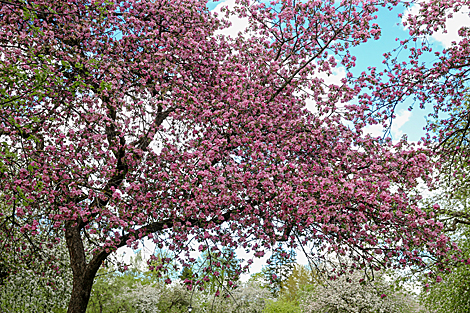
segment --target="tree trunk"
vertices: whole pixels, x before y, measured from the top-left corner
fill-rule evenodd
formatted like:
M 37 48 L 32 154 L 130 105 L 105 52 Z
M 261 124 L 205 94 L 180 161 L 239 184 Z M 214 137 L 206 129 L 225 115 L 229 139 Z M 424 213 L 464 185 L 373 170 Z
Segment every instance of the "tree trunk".
M 104 251 L 95 255 L 91 261 L 87 264 L 83 243 L 80 232 L 80 228 L 70 222 L 66 226 L 65 236 L 70 258 L 70 262 L 73 274 L 73 287 L 67 313 L 85 313 L 88 305 L 95 276 L 102 263 L 102 261 L 106 259 L 109 254 Z
M 74 277 L 73 280 L 73 287 L 67 313 L 85 313 L 87 308 L 90 297 L 94 279 L 94 277 L 90 279 L 90 278 L 87 279 L 83 277 L 78 278 Z

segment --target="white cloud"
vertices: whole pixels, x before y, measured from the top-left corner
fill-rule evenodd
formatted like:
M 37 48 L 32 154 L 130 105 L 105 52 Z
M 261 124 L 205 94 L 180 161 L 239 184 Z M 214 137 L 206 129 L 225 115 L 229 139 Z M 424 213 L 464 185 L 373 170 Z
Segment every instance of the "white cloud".
M 364 128 L 364 132 L 365 134 L 369 134 L 373 137 L 380 137 L 383 135 L 384 131 L 384 129 L 382 125 L 380 124 L 376 124 L 374 125 L 369 125 Z
M 446 48 L 450 47 L 453 41 L 458 42 L 462 39 L 458 34 L 458 31 L 464 26 L 470 26 L 470 11 L 469 6 L 463 6 L 458 13 L 453 12 L 452 18 L 447 18 L 445 25 L 446 31 L 445 33 L 443 29 L 440 29 L 432 34 L 431 38 L 440 43 Z M 415 15 L 419 14 L 419 10 L 420 4 L 416 3 L 409 8 L 405 11 L 403 16 L 402 21 L 405 21 L 409 15 Z M 446 14 L 452 13 L 452 10 L 447 10 Z
M 323 79 L 325 84 L 328 85 L 334 84 L 340 86 L 344 84 L 340 81 L 344 78 L 346 78 L 346 71 L 345 67 L 341 66 L 337 66 L 339 67 L 334 67 L 332 70 L 332 74 L 328 76 L 325 72 L 321 72 L 316 76 Z
M 437 41 L 442 43 L 448 49 L 451 45 L 452 41 L 460 42 L 461 38 L 458 34 L 458 32 L 462 26 L 470 26 L 470 17 L 468 13 L 469 11 L 468 5 L 466 8 L 454 14 L 454 16 L 450 19 L 448 19 L 446 23 L 447 33 L 439 32 L 435 33 L 432 37 Z
M 220 34 L 228 36 L 235 38 L 238 36 L 239 32 L 243 32 L 247 29 L 249 25 L 248 18 L 240 18 L 236 15 L 232 15 L 227 19 L 233 24 L 229 27 L 218 31 L 214 34 Z M 225 12 L 221 12 L 222 7 L 226 7 L 232 11 L 235 6 L 235 0 L 227 0 L 218 4 L 212 11 L 213 12 L 218 14 L 218 18 L 225 18 Z
M 409 110 L 404 110 L 399 113 L 393 121 L 392 126 L 392 138 L 396 140 L 400 139 L 403 135 L 403 131 L 401 129 L 402 126 L 409 121 L 411 116 L 412 116 L 412 112 L 408 111 Z
M 399 112 L 393 120 L 392 125 L 391 134 L 393 140 L 397 140 L 401 138 L 404 134 L 401 128 L 409 121 L 413 113 L 407 110 L 404 110 Z M 369 134 L 374 137 L 378 137 L 383 135 L 384 129 L 380 123 L 375 125 L 370 125 L 364 128 L 364 132 Z

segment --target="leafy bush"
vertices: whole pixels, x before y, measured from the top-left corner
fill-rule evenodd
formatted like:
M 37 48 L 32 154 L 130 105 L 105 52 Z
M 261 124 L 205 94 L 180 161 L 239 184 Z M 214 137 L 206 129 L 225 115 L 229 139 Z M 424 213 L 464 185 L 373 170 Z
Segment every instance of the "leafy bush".
M 293 301 L 289 301 L 281 297 L 282 298 L 280 298 L 276 300 L 269 300 L 267 301 L 265 309 L 264 308 L 263 313 L 301 313 L 301 308 Z

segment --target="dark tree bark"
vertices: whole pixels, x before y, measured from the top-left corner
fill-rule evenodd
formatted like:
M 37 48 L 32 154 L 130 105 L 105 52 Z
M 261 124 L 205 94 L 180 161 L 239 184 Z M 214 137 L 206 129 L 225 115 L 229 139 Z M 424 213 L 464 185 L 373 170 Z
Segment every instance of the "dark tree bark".
M 80 228 L 69 223 L 66 227 L 65 237 L 70 257 L 70 262 L 73 274 L 73 286 L 67 313 L 85 313 L 87 308 L 96 274 L 102 263 L 110 253 L 103 252 L 96 255 L 93 258 L 88 264 L 86 261 L 85 252 L 82 238 L 80 232 Z

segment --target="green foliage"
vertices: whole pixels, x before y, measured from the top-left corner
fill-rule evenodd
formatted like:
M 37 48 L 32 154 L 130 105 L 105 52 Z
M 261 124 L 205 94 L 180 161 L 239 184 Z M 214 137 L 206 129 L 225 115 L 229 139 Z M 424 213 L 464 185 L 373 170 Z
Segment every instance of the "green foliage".
M 319 284 L 320 278 L 316 272 L 310 269 L 305 266 L 299 264 L 295 264 L 291 274 L 285 281 L 282 286 L 280 293 L 281 297 L 290 302 L 297 302 L 303 291 L 309 288 L 311 288 L 315 285 Z
M 126 288 L 131 288 L 136 282 L 134 276 L 130 274 L 120 275 L 117 273 L 106 273 L 106 268 L 99 271 L 94 283 L 91 297 L 86 312 L 93 313 L 135 312 L 129 302 L 124 299 L 119 299 L 119 296 L 125 292 Z
M 442 272 L 439 274 L 443 282 L 429 281 L 428 282 L 429 287 L 425 286 L 423 291 L 420 296 L 422 302 L 430 311 L 438 313 L 465 313 L 470 312 L 470 262 L 460 262 L 456 264 L 451 268 L 451 272 Z M 460 234 L 460 237 L 458 241 L 459 246 L 462 250 L 463 254 L 463 258 L 470 261 L 470 239 L 469 241 L 470 230 L 466 230 Z
M 87 313 L 116 313 L 120 312 L 133 313 L 147 312 L 147 309 L 143 308 L 140 302 L 144 302 L 144 304 L 152 304 L 156 307 L 158 303 L 165 307 L 165 303 L 160 303 L 160 295 L 164 278 L 159 271 L 153 270 L 148 270 L 148 265 L 144 262 L 141 250 L 131 259 L 131 266 L 123 273 L 116 271 L 114 267 L 102 267 L 99 271 L 95 279 L 91 296 L 87 309 Z M 156 265 L 160 262 L 165 255 L 165 252 L 159 252 L 151 264 Z M 146 299 L 152 297 L 153 295 L 153 299 Z
M 281 265 L 277 272 L 278 273 L 288 276 L 277 280 L 279 285 L 272 287 L 268 286 L 266 287 L 272 290 L 276 290 L 273 288 L 279 288 L 279 291 L 277 291 L 278 297 L 276 300 L 268 300 L 265 308 L 263 312 L 268 313 L 300 313 L 301 311 L 299 304 L 299 300 L 306 289 L 310 289 L 313 285 L 318 284 L 318 277 L 315 272 L 302 265 L 290 261 L 293 259 L 288 259 L 280 260 Z M 279 253 L 276 257 L 282 257 Z
M 271 300 L 267 301 L 265 309 L 264 308 L 263 313 L 301 313 L 301 310 L 298 304 L 297 304 L 293 301 L 288 301 L 287 299 L 280 297 L 282 298 L 280 298 L 276 300 Z

